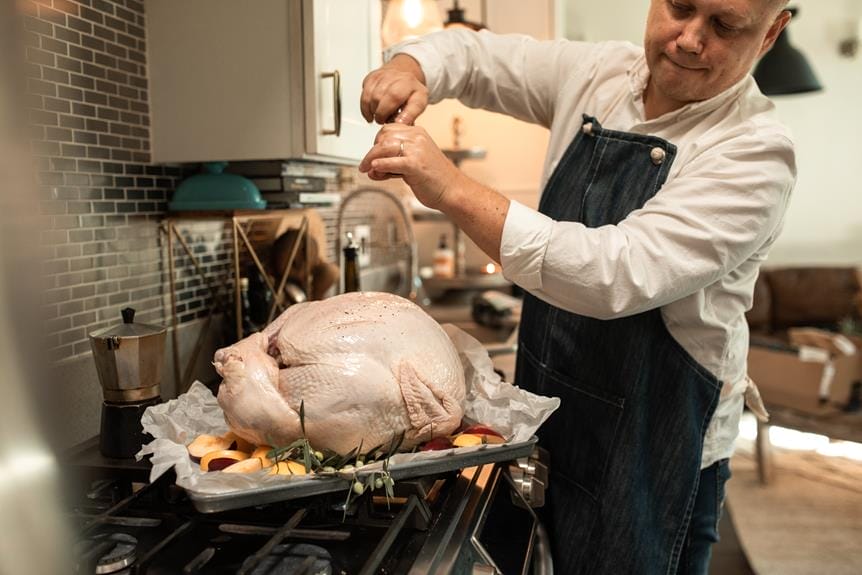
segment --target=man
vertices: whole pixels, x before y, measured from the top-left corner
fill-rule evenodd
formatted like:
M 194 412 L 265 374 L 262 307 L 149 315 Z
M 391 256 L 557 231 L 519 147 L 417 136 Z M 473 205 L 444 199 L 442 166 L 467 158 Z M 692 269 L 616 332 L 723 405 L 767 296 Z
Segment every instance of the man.
M 768 50 L 790 18 L 783 0 L 651 0 L 643 49 L 627 43 L 537 42 L 524 37 L 447 30 L 397 47 L 388 63 L 365 78 L 361 106 L 366 119 L 386 122 L 359 168 L 374 179 L 402 177 L 420 201 L 447 214 L 488 254 L 502 263 L 503 275 L 526 290 L 519 340 L 516 385 L 562 398 L 562 406 L 540 430 L 541 441 L 551 452 L 552 479 L 545 511 L 557 573 L 706 573 L 717 526 L 743 399 L 755 391 L 746 375 L 748 332 L 745 318 L 760 265 L 779 232 L 795 176 L 794 147 L 749 73 L 755 60 Z M 450 164 L 422 129 L 411 125 L 427 104 L 446 97 L 544 125 L 551 131 L 539 212 L 532 211 L 467 178 Z

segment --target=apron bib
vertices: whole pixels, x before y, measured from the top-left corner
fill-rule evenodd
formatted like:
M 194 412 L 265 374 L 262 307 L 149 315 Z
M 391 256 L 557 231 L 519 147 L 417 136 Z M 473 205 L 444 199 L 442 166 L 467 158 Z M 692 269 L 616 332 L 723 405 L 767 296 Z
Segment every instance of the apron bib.
M 686 352 L 667 331 L 659 309 L 615 320 L 600 320 L 566 312 L 527 294 L 524 299 L 515 381 L 518 386 L 543 395 L 561 397 L 561 406 L 539 430 L 540 443 L 551 453 L 549 498 L 542 512 L 551 534 L 555 571 L 562 574 L 675 574 L 698 485 L 704 434 L 718 401 L 721 383 Z M 538 210 L 558 221 L 575 221 L 593 227 L 618 224 L 631 212 L 643 206 L 663 186 L 677 151 L 674 145 L 660 138 L 603 129 L 596 119 L 585 115 L 582 127 L 550 177 Z

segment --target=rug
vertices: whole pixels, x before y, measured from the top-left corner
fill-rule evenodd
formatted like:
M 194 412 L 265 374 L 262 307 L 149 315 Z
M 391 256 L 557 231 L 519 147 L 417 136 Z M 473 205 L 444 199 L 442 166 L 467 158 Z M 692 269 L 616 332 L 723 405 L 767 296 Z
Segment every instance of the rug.
M 740 542 L 753 569 L 759 575 L 857 575 L 862 573 L 862 462 L 843 458 L 829 457 L 812 452 L 802 452 L 773 448 L 773 479 L 769 485 L 763 486 L 758 481 L 753 441 L 740 438 L 731 465 L 733 476 L 727 487 L 727 501 Z

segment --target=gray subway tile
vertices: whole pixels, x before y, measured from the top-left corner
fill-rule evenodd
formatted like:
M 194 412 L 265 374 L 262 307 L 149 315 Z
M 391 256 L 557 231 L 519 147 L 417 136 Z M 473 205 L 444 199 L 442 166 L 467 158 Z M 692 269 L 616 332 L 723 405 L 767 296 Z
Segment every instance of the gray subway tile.
M 71 159 L 57 158 L 50 158 L 50 164 L 53 169 L 59 171 L 71 171 L 76 169 L 76 164 L 75 160 Z
M 80 16 L 84 19 L 90 22 L 101 24 L 104 22 L 104 15 L 101 13 L 86 7 L 81 7 L 80 12 Z
M 58 39 L 74 44 L 81 44 L 81 37 L 80 33 L 61 26 L 54 26 L 54 34 Z
M 101 163 L 97 161 L 83 160 L 78 160 L 78 170 L 82 172 L 93 173 L 102 173 L 102 168 Z
M 108 97 L 103 93 L 87 90 L 84 92 L 85 102 L 89 103 L 103 106 L 107 105 L 108 101 Z
M 79 217 L 81 227 L 92 228 L 100 227 L 104 225 L 104 217 L 96 215 L 83 215 Z M 84 253 L 82 255 L 88 255 L 90 254 Z
M 41 5 L 39 7 L 39 17 L 46 21 L 63 26 L 65 25 L 67 16 L 62 12 L 53 9 L 47 6 Z
M 96 89 L 104 93 L 109 94 L 117 94 L 118 89 L 116 84 L 107 81 L 97 80 L 96 83 Z
M 115 7 L 116 15 L 122 18 L 128 22 L 136 22 L 136 16 L 133 12 L 121 7 L 118 5 Z
M 96 109 L 94 106 L 75 102 L 76 103 L 72 103 L 72 110 L 74 114 L 81 116 L 85 116 L 89 118 L 96 118 Z
M 70 74 L 67 71 L 45 66 L 41 68 L 42 72 L 42 79 L 59 84 L 65 84 L 69 83 Z M 57 95 L 62 98 L 63 97 L 66 86 L 57 86 Z
M 46 137 L 52 141 L 65 142 L 73 142 L 73 135 L 72 130 L 64 128 L 60 128 L 51 126 L 46 127 Z
M 97 200 L 101 200 L 103 197 L 103 191 L 98 188 L 79 188 L 79 195 L 81 199 Z M 110 177 L 98 175 L 91 175 L 91 182 L 96 181 L 96 178 L 108 178 Z M 92 184 L 95 185 L 103 185 L 101 184 Z
M 90 146 L 87 150 L 88 157 L 94 158 L 105 159 L 111 159 L 111 150 L 107 148 L 101 147 L 96 147 Z
M 76 116 L 66 115 L 60 115 L 59 119 L 61 127 L 70 128 L 77 130 L 84 129 L 85 127 L 85 122 L 83 119 Z M 73 132 L 73 137 L 74 141 L 78 141 L 76 136 Z
M 44 104 L 45 110 L 64 113 L 68 114 L 71 110 L 71 106 L 69 102 L 64 100 L 46 96 L 44 99 Z
M 96 321 L 96 312 L 83 312 L 76 315 L 72 317 L 72 323 L 74 327 L 88 326 Z M 93 287 L 91 286 L 84 286 L 87 287 Z M 93 288 L 93 292 L 95 291 Z
M 107 71 L 107 79 L 116 83 L 125 89 L 127 89 L 128 79 L 129 79 L 129 75 L 116 69 L 109 68 Z M 146 98 L 146 95 L 142 96 Z
M 106 78 L 106 72 L 105 68 L 101 66 L 88 63 L 83 63 L 82 68 L 84 74 L 92 78 Z
M 70 72 L 81 73 L 82 69 L 82 63 L 78 60 L 59 55 L 56 55 L 56 67 Z
M 83 102 L 83 93 L 80 89 L 67 86 L 57 86 L 57 95 L 62 98 L 70 100 L 74 100 L 79 102 Z M 63 73 L 68 79 L 68 73 L 64 72 Z
M 56 38 L 45 36 L 40 36 L 40 45 L 42 49 L 55 54 L 66 55 L 69 53 L 69 47 L 67 43 Z
M 85 47 L 100 51 L 105 51 L 105 44 L 104 40 L 88 35 L 81 38 L 81 44 Z
M 143 2 L 140 2 L 136 0 L 126 0 L 126 5 L 129 9 L 138 13 L 143 14 L 145 11 Z
M 67 16 L 67 24 L 70 29 L 76 30 L 85 34 L 89 35 L 93 33 L 93 25 L 86 21 L 74 16 Z
M 56 58 L 56 54 L 34 47 L 30 47 L 26 49 L 27 60 L 28 62 L 46 66 L 55 66 Z
M 94 23 L 93 28 L 93 34 L 97 37 L 101 38 L 109 42 L 112 42 L 116 41 L 116 33 L 112 30 L 103 26 Z M 110 44 L 107 45 L 110 46 Z
M 69 56 L 85 62 L 92 62 L 94 59 L 94 54 L 92 50 L 76 46 L 69 46 L 68 50 Z
M 75 131 L 74 136 L 75 142 L 81 144 L 94 144 L 98 143 L 97 138 L 97 134 L 87 131 L 82 131 L 78 130 L 80 131 Z
M 104 0 L 92 0 L 92 7 L 108 14 L 114 14 L 115 9 L 120 7 L 111 2 Z
M 73 273 L 69 273 L 58 275 L 56 278 L 58 287 L 70 287 L 78 285 L 83 284 L 82 275 L 80 272 L 75 272 Z M 56 331 L 54 330 L 48 330 L 51 331 Z
M 62 144 L 62 155 L 65 157 L 83 157 L 86 155 L 86 151 L 85 147 L 80 145 L 74 144 Z M 86 185 L 87 182 L 79 182 L 74 185 Z
M 74 86 L 91 90 L 94 88 L 95 83 L 93 79 L 89 77 L 78 74 L 72 73 L 70 76 L 70 83 Z
M 112 159 L 116 160 L 125 161 L 132 161 L 132 155 L 130 151 L 121 149 L 116 149 L 116 148 L 112 150 Z
M 105 50 L 110 54 L 117 57 L 122 58 L 127 58 L 127 49 L 114 43 L 108 42 L 105 45 Z
M 89 214 L 92 210 L 90 202 L 80 201 L 78 202 L 72 201 L 67 203 L 67 210 L 69 214 Z
M 120 32 L 126 32 L 126 24 L 123 20 L 111 17 L 105 17 L 105 25 L 115 31 Z M 118 41 L 120 36 L 122 34 L 118 34 Z
M 94 230 L 72 230 L 68 232 L 69 241 L 74 242 L 89 242 L 94 240 Z

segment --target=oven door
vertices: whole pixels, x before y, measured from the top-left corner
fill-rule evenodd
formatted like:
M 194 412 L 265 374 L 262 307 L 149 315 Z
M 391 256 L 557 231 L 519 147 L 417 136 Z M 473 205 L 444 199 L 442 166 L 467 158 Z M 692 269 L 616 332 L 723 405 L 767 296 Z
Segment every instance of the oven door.
M 535 513 L 523 496 L 508 472 L 499 470 L 490 494 L 486 500 L 470 539 L 470 554 L 474 560 L 470 569 L 460 571 L 474 575 L 506 575 L 510 574 L 531 575 L 551 575 L 553 571 L 546 534 Z
M 539 520 L 506 470 L 506 464 L 491 465 L 463 469 L 452 491 L 447 498 L 439 515 L 430 529 L 424 545 L 418 552 L 408 575 L 548 575 L 553 573 L 547 538 Z

